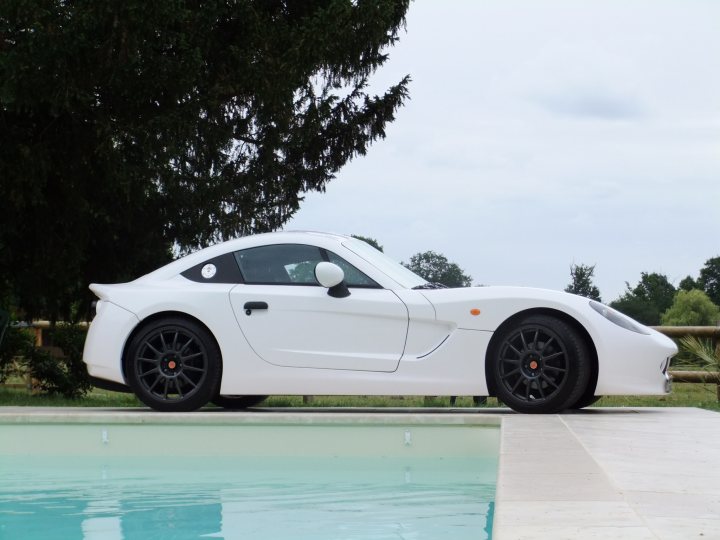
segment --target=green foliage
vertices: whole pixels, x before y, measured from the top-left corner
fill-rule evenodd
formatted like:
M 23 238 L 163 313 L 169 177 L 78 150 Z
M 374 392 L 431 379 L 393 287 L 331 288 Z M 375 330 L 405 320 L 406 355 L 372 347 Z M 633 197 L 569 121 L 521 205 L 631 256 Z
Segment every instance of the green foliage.
M 672 305 L 676 290 L 664 274 L 642 272 L 640 282 L 633 288 L 627 283 L 627 290 L 621 297 L 610 303 L 610 306 L 646 325 L 656 325 L 660 324 L 661 315 Z
M 385 135 L 385 129 L 407 97 L 408 76 L 377 96 L 367 93 L 371 75 L 388 60 L 387 49 L 398 41 L 410 0 L 308 0 L 300 2 L 229 0 L 158 2 L 131 0 L 116 3 L 55 0 L 5 0 L 0 3 L 0 270 L 0 289 L 7 287 L 28 320 L 42 313 L 54 320 L 71 318 L 71 304 L 82 298 L 81 315 L 91 299 L 86 284 L 132 279 L 168 261 L 175 246 L 185 251 L 234 236 L 277 229 L 297 211 L 304 192 L 322 191 L 342 166 Z
M 370 237 L 366 237 L 358 235 L 350 235 L 354 238 L 362 241 L 370 245 L 379 251 L 384 252 L 383 246 L 379 244 L 379 242 L 375 239 Z
M 47 391 L 59 393 L 66 397 L 79 397 L 87 393 L 92 387 L 86 365 L 83 361 L 83 354 L 84 346 L 87 335 L 87 329 L 75 325 L 61 324 L 56 326 L 50 334 L 54 344 L 62 350 L 65 356 L 61 363 L 62 376 L 59 383 Z
M 6 311 L 0 309 L 0 343 L 1 345 L 7 328 L 9 324 L 10 314 Z
M 472 285 L 472 277 L 465 274 L 463 270 L 455 263 L 450 262 L 445 256 L 432 251 L 427 251 L 413 255 L 408 263 L 403 263 L 407 268 L 426 280 L 433 283 L 439 283 L 448 287 L 468 287 Z
M 33 333 L 30 329 L 9 327 L 6 331 L 3 341 L 0 344 L 0 383 L 5 382 L 7 378 L 14 370 L 16 358 L 28 358 L 33 354 L 35 338 Z
M 700 274 L 697 283 L 704 291 L 714 304 L 720 305 L 720 256 L 706 260 L 704 267 L 700 270 Z
M 662 316 L 662 325 L 687 326 L 714 326 L 720 322 L 720 308 L 712 302 L 708 296 L 702 291 L 696 289 L 689 291 L 679 291 L 676 295 L 673 304 Z
M 591 266 L 582 264 L 578 265 L 572 264 L 570 268 L 571 282 L 565 289 L 566 292 L 582 296 L 601 302 L 600 290 L 594 285 L 592 280 L 595 268 L 595 264 Z
M 64 356 L 60 358 L 55 357 L 47 350 L 36 347 L 34 333 L 28 328 L 9 328 L 5 339 L 0 346 L 0 382 L 3 382 L 14 369 L 30 374 L 39 389 L 47 394 L 58 394 L 68 398 L 78 398 L 86 394 L 92 388 L 86 367 L 82 360 L 82 355 L 86 333 L 85 329 L 71 325 L 58 325 L 55 329 L 48 333 L 48 337 L 62 350 Z
M 695 289 L 699 289 L 701 288 L 697 282 L 692 277 L 688 275 L 682 280 L 680 282 L 678 286 L 678 290 L 689 291 Z
M 696 359 L 700 361 L 705 367 L 712 370 L 716 370 L 720 369 L 720 346 L 716 348 L 711 341 L 698 338 L 694 336 L 686 336 L 679 340 L 683 351 L 690 354 Z

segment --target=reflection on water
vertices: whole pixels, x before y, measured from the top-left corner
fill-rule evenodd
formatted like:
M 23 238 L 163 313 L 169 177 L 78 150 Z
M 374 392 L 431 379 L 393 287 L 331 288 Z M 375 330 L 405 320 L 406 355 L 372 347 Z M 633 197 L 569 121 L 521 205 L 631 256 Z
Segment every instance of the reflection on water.
M 66 540 L 180 540 L 206 538 L 237 539 L 425 539 L 451 538 L 455 540 L 489 538 L 497 462 L 496 458 L 376 458 L 185 457 L 64 457 L 60 458 L 0 456 L 0 540 L 30 540 L 54 538 Z

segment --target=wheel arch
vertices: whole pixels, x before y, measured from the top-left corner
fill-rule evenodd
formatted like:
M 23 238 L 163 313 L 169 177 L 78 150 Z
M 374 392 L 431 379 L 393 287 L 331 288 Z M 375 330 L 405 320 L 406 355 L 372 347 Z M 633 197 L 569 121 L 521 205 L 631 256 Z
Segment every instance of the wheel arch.
M 149 325 L 164 318 L 172 317 L 184 319 L 199 325 L 206 330 L 213 340 L 220 354 L 220 376 L 222 381 L 222 369 L 223 365 L 222 350 L 216 337 L 212 331 L 204 322 L 197 318 L 184 312 L 168 310 L 155 313 L 143 319 L 139 322 L 128 336 L 124 345 L 121 358 L 121 365 L 123 378 L 127 386 L 128 383 L 127 368 L 127 356 L 129 351 L 129 347 L 136 335 L 143 330 Z
M 489 371 L 490 367 L 488 360 L 493 353 L 499 342 L 500 337 L 505 330 L 523 318 L 533 315 L 545 315 L 555 317 L 561 320 L 575 329 L 580 335 L 587 346 L 591 362 L 591 369 L 590 378 L 588 382 L 588 389 L 592 387 L 594 393 L 597 383 L 599 370 L 598 355 L 594 342 L 587 330 L 579 321 L 570 315 L 562 311 L 551 308 L 531 308 L 514 314 L 501 323 L 495 331 L 487 347 L 485 359 L 485 374 L 489 395 L 494 397 L 496 394 L 493 379 L 490 375 Z

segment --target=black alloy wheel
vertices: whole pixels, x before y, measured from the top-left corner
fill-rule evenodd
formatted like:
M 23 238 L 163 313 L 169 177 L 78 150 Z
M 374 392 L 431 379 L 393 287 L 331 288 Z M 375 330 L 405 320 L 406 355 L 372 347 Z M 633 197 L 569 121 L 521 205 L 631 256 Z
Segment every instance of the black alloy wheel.
M 578 403 L 586 390 L 590 374 L 590 360 L 585 342 L 575 329 L 560 319 L 545 315 L 531 315 L 502 331 L 496 344 L 491 352 L 491 372 L 498 399 L 516 411 L 527 413 L 556 413 Z
M 155 321 L 136 334 L 130 344 L 126 358 L 126 372 L 130 386 L 141 401 L 152 408 L 161 411 L 190 411 L 198 409 L 208 403 L 219 387 L 221 370 L 220 354 L 214 339 L 204 328 L 194 322 L 180 318 L 173 317 Z
M 212 403 L 223 408 L 233 410 L 244 409 L 258 405 L 268 397 L 264 395 L 219 395 L 212 399 Z

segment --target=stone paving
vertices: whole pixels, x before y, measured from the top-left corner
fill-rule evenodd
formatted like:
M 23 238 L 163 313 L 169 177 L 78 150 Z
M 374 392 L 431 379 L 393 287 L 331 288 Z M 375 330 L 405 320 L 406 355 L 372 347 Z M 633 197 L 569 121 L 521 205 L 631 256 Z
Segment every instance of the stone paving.
M 496 497 L 494 540 L 660 539 L 665 540 L 703 538 L 720 540 L 720 414 L 695 408 L 657 408 L 621 409 L 607 408 L 551 416 L 503 415 L 500 464 Z

